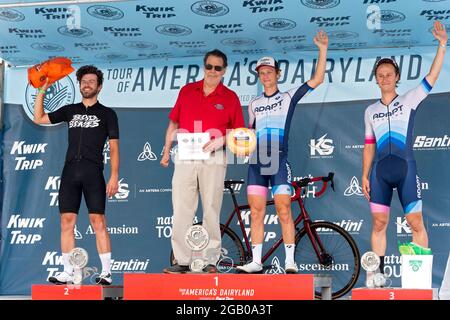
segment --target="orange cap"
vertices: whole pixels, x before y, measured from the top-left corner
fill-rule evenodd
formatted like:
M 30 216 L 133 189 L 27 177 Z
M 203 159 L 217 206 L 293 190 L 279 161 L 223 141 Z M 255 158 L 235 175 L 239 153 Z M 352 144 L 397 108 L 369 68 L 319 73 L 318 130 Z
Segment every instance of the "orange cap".
M 71 60 L 67 58 L 61 57 L 56 57 L 36 65 L 28 69 L 28 78 L 29 82 L 33 87 L 37 88 L 43 86 L 48 78 L 48 84 L 50 85 L 73 72 L 75 70 L 71 65 Z

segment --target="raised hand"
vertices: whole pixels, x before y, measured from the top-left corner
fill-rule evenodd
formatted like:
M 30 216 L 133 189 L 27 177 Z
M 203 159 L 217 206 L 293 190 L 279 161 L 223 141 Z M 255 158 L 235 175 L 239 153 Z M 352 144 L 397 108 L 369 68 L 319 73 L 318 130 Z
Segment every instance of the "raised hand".
M 448 39 L 446 28 L 440 21 L 435 21 L 433 30 L 432 31 L 434 37 L 438 40 L 440 44 L 446 44 Z
M 319 31 L 318 31 L 313 40 L 315 45 L 320 49 L 326 49 L 328 46 L 328 37 L 326 32 L 321 30 Z

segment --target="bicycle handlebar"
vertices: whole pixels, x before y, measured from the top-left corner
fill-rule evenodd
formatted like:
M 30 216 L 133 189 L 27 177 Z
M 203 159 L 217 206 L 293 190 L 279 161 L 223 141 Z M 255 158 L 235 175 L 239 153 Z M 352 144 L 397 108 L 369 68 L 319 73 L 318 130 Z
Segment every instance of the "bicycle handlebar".
M 302 180 L 292 182 L 292 186 L 293 186 L 295 190 L 295 194 L 293 198 L 292 197 L 292 201 L 295 201 L 299 199 L 301 195 L 301 189 L 307 186 L 311 183 L 313 182 L 322 181 L 322 187 L 319 191 L 315 192 L 314 197 L 318 197 L 322 195 L 325 191 L 327 187 L 329 181 L 334 192 L 334 173 L 329 171 L 328 176 L 324 177 L 323 176 L 317 177 L 308 178 L 300 179 Z

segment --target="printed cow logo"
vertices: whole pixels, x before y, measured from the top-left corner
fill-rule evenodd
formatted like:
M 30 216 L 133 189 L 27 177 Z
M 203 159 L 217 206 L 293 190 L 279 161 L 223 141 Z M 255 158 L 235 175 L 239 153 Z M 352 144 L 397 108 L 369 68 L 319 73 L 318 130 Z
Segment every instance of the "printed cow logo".
M 165 25 L 160 25 L 155 28 L 155 30 L 159 33 L 166 35 L 173 36 L 184 36 L 188 35 L 192 33 L 191 29 L 185 26 L 174 24 L 163 24 Z
M 12 22 L 16 22 L 21 21 L 25 19 L 25 16 L 20 12 L 16 10 L 8 9 L 0 9 L 0 19 L 3 20 Z
M 270 19 L 266 19 L 260 22 L 259 25 L 261 28 L 272 31 L 282 31 L 292 29 L 296 27 L 296 23 L 293 21 L 288 19 L 276 18 L 272 18 Z
M 101 5 L 96 5 L 94 6 L 90 6 L 87 10 L 88 14 L 89 14 L 94 17 L 105 20 L 118 20 L 123 18 L 124 14 L 120 9 L 111 6 Z
M 210 17 L 216 17 L 225 15 L 229 12 L 229 8 L 225 5 L 217 1 L 197 1 L 199 2 L 195 2 L 191 7 L 191 10 L 195 13 L 199 15 Z

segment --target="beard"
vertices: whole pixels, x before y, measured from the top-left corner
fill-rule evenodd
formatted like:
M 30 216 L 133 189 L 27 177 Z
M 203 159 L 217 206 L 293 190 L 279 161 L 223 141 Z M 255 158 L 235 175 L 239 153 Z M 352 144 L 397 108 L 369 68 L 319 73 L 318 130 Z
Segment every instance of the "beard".
M 81 89 L 80 92 L 83 98 L 85 99 L 89 99 L 94 97 L 98 94 L 98 90 L 94 90 L 87 92 L 83 92 Z

